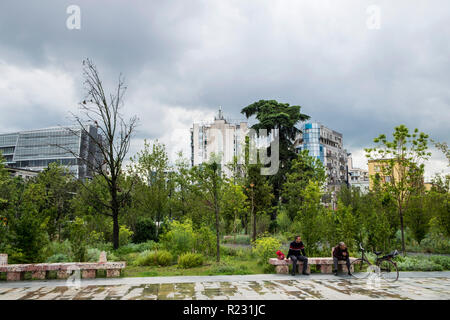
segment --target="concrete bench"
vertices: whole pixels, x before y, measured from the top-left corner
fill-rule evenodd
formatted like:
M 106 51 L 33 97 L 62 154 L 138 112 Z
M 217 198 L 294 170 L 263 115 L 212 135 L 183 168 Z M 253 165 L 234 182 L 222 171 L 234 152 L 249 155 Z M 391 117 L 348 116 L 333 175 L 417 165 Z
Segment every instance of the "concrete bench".
M 72 272 L 79 270 L 82 278 L 86 278 L 90 279 L 96 277 L 97 270 L 106 270 L 106 277 L 120 277 L 120 271 L 126 267 L 126 262 L 107 262 L 105 254 L 101 255 L 100 262 L 85 262 L 63 263 L 49 263 L 27 264 L 7 264 L 7 254 L 0 254 L 0 272 L 6 272 L 7 281 L 16 281 L 23 280 L 25 272 L 31 272 L 32 276 L 32 279 L 37 279 L 42 280 L 46 279 L 49 271 L 56 271 L 57 279 L 68 279 L 72 274 Z
M 333 267 L 333 257 L 308 257 L 308 263 L 307 272 L 310 272 L 310 266 L 315 265 L 319 267 L 321 273 L 332 273 Z M 275 265 L 276 273 L 281 274 L 289 274 L 289 267 L 292 263 L 291 259 L 285 260 L 280 260 L 276 258 L 269 258 L 269 264 Z M 348 272 L 347 267 L 345 261 L 339 261 L 338 266 L 338 271 L 343 271 Z M 297 265 L 298 267 L 298 271 L 301 272 L 303 265 L 302 261 L 298 261 Z M 349 257 L 351 263 L 358 258 Z M 353 269 L 352 265 L 350 269 Z M 353 270 L 350 271 L 353 272 Z

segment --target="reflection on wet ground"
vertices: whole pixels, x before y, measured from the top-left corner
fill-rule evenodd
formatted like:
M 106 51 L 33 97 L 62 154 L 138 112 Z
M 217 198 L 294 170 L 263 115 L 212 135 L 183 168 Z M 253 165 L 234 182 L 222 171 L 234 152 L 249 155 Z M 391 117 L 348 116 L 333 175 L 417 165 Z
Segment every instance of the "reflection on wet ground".
M 244 300 L 281 299 L 382 299 L 450 299 L 450 278 L 404 278 L 394 283 L 378 282 L 369 282 L 365 280 L 351 279 L 303 279 L 281 280 L 229 281 L 220 282 L 216 281 L 172 283 L 161 283 L 102 285 L 63 286 L 1 287 L 0 283 L 0 300 L 26 299 L 57 300 L 77 300 L 81 299 L 92 300 L 139 300 L 143 299 L 160 300 L 174 299 L 179 300 L 208 300 L 225 300 L 240 299 Z

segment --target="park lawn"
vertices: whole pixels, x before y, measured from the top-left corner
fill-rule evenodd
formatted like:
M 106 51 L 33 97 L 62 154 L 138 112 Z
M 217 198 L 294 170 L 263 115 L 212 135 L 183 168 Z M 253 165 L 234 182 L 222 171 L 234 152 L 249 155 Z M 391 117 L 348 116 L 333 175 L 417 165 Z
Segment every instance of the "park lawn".
M 264 273 L 264 268 L 254 260 L 250 260 L 246 261 L 230 259 L 222 259 L 225 260 L 219 263 L 213 260 L 206 261 L 202 266 L 185 269 L 179 267 L 175 265 L 163 267 L 159 266 L 127 266 L 123 272 L 123 277 L 145 277 L 168 276 L 198 276 L 221 275 L 246 274 L 260 274 Z

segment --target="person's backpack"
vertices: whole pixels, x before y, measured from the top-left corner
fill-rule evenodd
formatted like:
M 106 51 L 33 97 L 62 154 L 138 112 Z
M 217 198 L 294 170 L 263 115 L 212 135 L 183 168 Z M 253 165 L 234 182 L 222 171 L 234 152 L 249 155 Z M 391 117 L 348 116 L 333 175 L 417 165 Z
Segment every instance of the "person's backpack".
M 277 258 L 280 260 L 284 260 L 285 259 L 285 255 L 279 250 L 275 253 L 277 254 Z

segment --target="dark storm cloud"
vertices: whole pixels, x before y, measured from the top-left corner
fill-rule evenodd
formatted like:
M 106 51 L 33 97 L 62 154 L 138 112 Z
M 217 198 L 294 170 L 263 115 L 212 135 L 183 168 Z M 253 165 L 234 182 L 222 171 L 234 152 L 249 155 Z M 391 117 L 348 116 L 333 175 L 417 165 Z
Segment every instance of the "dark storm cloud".
M 61 81 L 66 89 L 72 85 L 75 89 L 64 99 L 50 99 L 48 94 L 36 99 L 30 94 L 27 99 L 12 99 L 8 105 L 0 100 L 0 107 L 9 120 L 0 119 L 0 131 L 9 126 L 28 128 L 32 123 L 46 124 L 65 122 L 66 110 L 72 110 L 82 95 L 81 62 L 86 56 L 92 58 L 98 66 L 107 84 L 113 85 L 120 71 L 126 76 L 128 87 L 126 113 L 140 116 L 141 124 L 138 139 L 168 137 L 173 129 L 187 128 L 194 118 L 210 115 L 220 104 L 229 118 L 241 118 L 240 109 L 256 100 L 273 99 L 299 105 L 314 119 L 344 134 L 344 142 L 349 149 L 356 150 L 370 145 L 373 138 L 381 133 L 389 133 L 400 123 L 423 130 L 438 140 L 449 140 L 450 64 L 450 4 L 446 1 L 260 1 L 205 0 L 195 1 L 3 1 L 0 5 L 0 67 L 13 66 L 25 74 L 20 78 L 12 70 L 9 75 L 18 79 L 27 78 L 32 69 L 50 72 L 49 80 L 58 91 L 58 73 L 66 73 L 69 78 Z M 68 30 L 65 26 L 67 17 L 66 8 L 73 3 L 81 8 L 81 30 Z M 369 5 L 377 5 L 381 11 L 380 30 L 369 30 L 366 24 L 368 17 L 366 10 Z M 17 108 L 29 111 L 27 116 L 16 115 Z M 46 90 L 38 86 L 32 92 Z

